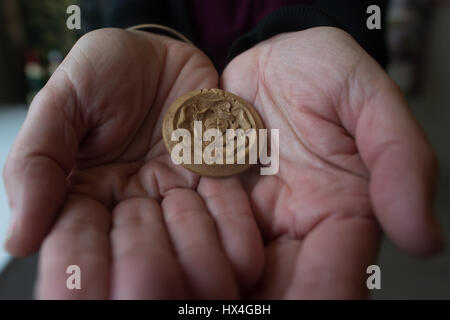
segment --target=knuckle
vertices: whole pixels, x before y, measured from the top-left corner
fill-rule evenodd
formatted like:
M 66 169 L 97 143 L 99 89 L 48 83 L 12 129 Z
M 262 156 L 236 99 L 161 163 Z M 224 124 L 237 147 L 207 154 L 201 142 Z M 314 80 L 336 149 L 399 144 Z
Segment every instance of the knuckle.
M 177 189 L 169 192 L 167 196 L 163 200 L 162 205 L 165 219 L 168 224 L 184 224 L 194 219 L 203 219 L 208 216 L 205 206 L 204 208 L 199 201 L 202 201 L 198 194 L 195 191 L 182 189 Z M 183 199 L 187 199 L 184 202 Z
M 152 199 L 148 198 L 136 198 L 123 201 L 117 205 L 113 212 L 113 219 L 114 227 L 128 227 L 141 226 L 146 223 L 160 216 L 161 214 L 161 210 L 158 202 Z

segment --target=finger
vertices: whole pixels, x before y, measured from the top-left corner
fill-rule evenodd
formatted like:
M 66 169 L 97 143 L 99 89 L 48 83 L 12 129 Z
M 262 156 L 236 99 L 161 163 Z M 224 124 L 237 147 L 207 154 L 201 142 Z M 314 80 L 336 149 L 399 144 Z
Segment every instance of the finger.
M 371 174 L 370 193 L 375 213 L 385 231 L 398 246 L 410 254 L 423 255 L 435 253 L 442 248 L 442 239 L 433 212 L 433 196 L 437 170 L 436 160 L 429 144 L 422 131 L 409 110 L 406 102 L 399 90 L 394 84 L 389 81 L 386 85 L 378 88 L 378 92 L 362 110 L 356 125 L 356 140 L 363 159 Z
M 259 279 L 263 268 L 264 259 L 263 244 L 261 236 L 251 210 L 247 195 L 239 181 L 238 178 L 218 179 L 207 178 L 203 177 L 200 181 L 198 191 L 204 200 L 206 205 L 214 220 L 218 230 L 219 237 L 237 278 L 244 292 L 252 288 Z
M 175 251 L 184 270 L 189 287 L 194 298 L 205 299 L 229 299 L 238 297 L 238 289 L 230 266 L 221 247 L 214 222 L 201 198 L 196 192 L 186 189 L 172 189 L 162 201 L 162 206 L 165 220 Z
M 377 223 L 371 216 L 343 217 L 336 216 L 323 221 L 305 238 L 297 257 L 297 261 L 290 288 L 285 295 L 287 299 L 309 298 L 318 299 L 358 299 L 367 298 L 368 292 L 366 281 L 368 276 L 366 272 L 368 266 L 375 263 L 380 235 Z
M 186 297 L 185 286 L 182 272 L 171 245 L 159 204 L 154 200 L 143 198 L 134 198 L 121 203 L 113 210 L 113 229 L 111 235 L 113 264 L 112 269 L 112 279 L 111 298 L 116 299 L 181 299 Z
M 272 241 L 266 245 L 264 254 L 265 260 L 263 274 L 260 281 L 247 298 L 252 299 L 280 299 L 284 298 L 287 290 L 292 283 L 292 279 L 293 271 L 296 265 L 297 256 L 302 244 L 301 240 L 286 238 L 288 237 L 281 237 Z
M 61 216 L 44 242 L 40 254 L 38 277 L 38 283 L 36 294 L 39 299 L 107 299 L 109 290 L 109 266 L 110 262 L 109 243 L 110 215 L 107 209 L 97 202 L 85 197 L 77 196 L 70 196 L 62 211 Z M 68 266 L 79 266 L 80 289 L 71 289 L 67 285 L 68 281 L 76 285 L 76 279 L 69 276 L 77 276 L 73 270 L 71 275 L 67 273 Z
M 263 285 L 260 291 L 264 294 L 261 298 L 306 299 L 361 299 L 367 297 L 368 289 L 366 285 L 367 276 L 366 271 L 368 266 L 375 263 L 379 239 L 379 230 L 376 222 L 373 218 L 355 217 L 331 217 L 321 222 L 302 242 L 288 239 L 279 239 L 277 243 L 268 246 L 266 255 L 267 259 Z
M 22 256 L 30 254 L 37 250 L 43 238 L 49 230 L 54 217 L 64 199 L 66 184 L 66 177 L 72 166 L 77 150 L 77 132 L 69 121 L 66 113 L 75 108 L 71 93 L 63 89 L 57 92 L 47 88 L 40 92 L 31 105 L 27 118 L 13 146 L 4 169 L 5 185 L 8 195 L 12 212 L 12 218 L 9 233 L 9 238 L 5 245 L 6 249 L 16 256 Z M 65 86 L 61 83 L 61 87 Z

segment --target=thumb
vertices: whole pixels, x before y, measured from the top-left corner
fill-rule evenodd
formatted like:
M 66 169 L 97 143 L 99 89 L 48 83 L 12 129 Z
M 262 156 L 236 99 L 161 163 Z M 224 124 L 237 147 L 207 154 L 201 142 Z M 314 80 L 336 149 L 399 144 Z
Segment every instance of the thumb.
M 412 115 L 402 94 L 395 84 L 389 80 L 380 87 L 378 91 L 368 104 L 363 107 L 356 125 L 356 140 L 363 159 L 371 173 L 370 192 L 375 213 L 384 230 L 397 245 L 408 253 L 415 255 L 428 255 L 441 251 L 443 244 L 443 239 L 434 215 L 433 202 L 437 171 L 437 161 L 431 148 L 421 129 Z
M 51 226 L 55 216 L 64 199 L 66 190 L 66 179 L 74 163 L 78 146 L 78 138 L 81 134 L 73 125 L 74 112 L 76 108 L 74 95 L 72 94 L 70 81 L 62 73 L 58 73 L 36 97 L 32 103 L 24 124 L 12 148 L 4 168 L 4 179 L 12 214 L 8 235 L 5 245 L 5 249 L 15 256 L 23 256 L 31 254 L 37 250 Z

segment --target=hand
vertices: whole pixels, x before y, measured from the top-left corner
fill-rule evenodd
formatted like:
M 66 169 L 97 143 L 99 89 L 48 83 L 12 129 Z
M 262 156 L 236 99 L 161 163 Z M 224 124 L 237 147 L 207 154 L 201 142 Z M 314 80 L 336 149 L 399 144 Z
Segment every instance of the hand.
M 441 248 L 442 242 L 433 214 L 432 202 L 436 173 L 436 160 L 421 130 L 414 120 L 400 91 L 375 61 L 346 33 L 337 29 L 324 27 L 275 36 L 240 55 L 228 65 L 221 78 L 223 88 L 241 96 L 256 107 L 268 128 L 280 129 L 280 170 L 276 176 L 259 176 L 259 170 L 254 170 L 244 175 L 241 180 L 248 194 L 253 212 L 262 231 L 265 245 L 265 271 L 258 287 L 252 294 L 258 298 L 359 298 L 367 296 L 366 279 L 366 267 L 375 262 L 380 233 L 377 223 L 400 248 L 413 255 L 425 255 L 435 253 Z
M 161 139 L 161 121 L 166 107 L 179 96 L 191 90 L 218 86 L 218 75 L 208 58 L 193 46 L 153 34 L 116 30 L 101 30 L 88 34 L 79 41 L 45 87 L 33 101 L 25 123 L 15 143 L 5 167 L 4 176 L 13 214 L 10 237 L 5 246 L 15 256 L 25 256 L 37 250 L 45 237 L 41 250 L 37 294 L 38 298 L 133 298 L 236 297 L 239 289 L 235 277 L 242 280 L 243 288 L 252 286 L 259 274 L 252 271 L 262 267 L 262 244 L 244 192 L 238 188 L 227 196 L 243 200 L 227 208 L 221 205 L 227 199 L 211 195 L 205 203 L 199 193 L 220 192 L 220 188 L 232 188 L 233 181 L 199 183 L 199 178 L 181 167 L 173 165 Z M 69 265 L 78 265 L 81 270 L 81 290 L 68 290 L 66 286 L 66 271 Z M 220 224 L 216 231 L 215 218 L 210 213 L 217 216 Z

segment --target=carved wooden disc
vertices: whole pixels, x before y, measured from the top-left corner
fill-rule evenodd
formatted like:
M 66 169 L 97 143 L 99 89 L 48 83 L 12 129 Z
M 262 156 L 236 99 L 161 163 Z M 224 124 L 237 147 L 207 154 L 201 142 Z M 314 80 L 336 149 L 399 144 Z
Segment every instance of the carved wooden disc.
M 250 161 L 250 153 L 259 155 L 258 140 L 259 129 L 264 129 L 263 122 L 254 108 L 243 99 L 229 92 L 218 89 L 203 89 L 190 92 L 180 97 L 170 105 L 163 119 L 162 134 L 166 147 L 171 154 L 174 147 L 182 141 L 182 139 L 172 141 L 172 133 L 177 129 L 184 129 L 190 133 L 190 148 L 191 152 L 190 163 L 181 163 L 182 166 L 195 173 L 201 175 L 215 177 L 223 177 L 241 173 L 253 165 L 255 161 Z M 215 146 L 219 146 L 221 142 L 213 137 L 207 142 L 203 135 L 209 129 L 218 129 L 214 131 L 223 136 L 223 153 L 215 152 L 209 153 L 218 159 L 222 158 L 222 164 L 216 162 L 209 165 L 202 154 L 208 146 L 210 150 Z M 255 139 L 242 139 L 238 144 L 238 137 L 227 136 L 230 130 L 226 129 L 234 129 L 237 134 L 247 133 L 253 130 Z M 231 157 L 225 146 L 234 139 L 229 150 L 233 150 L 235 156 Z M 195 149 L 194 137 L 201 139 L 201 148 Z M 201 159 L 201 164 L 194 164 L 197 152 L 197 159 Z M 238 156 L 243 163 L 238 163 Z M 215 141 L 215 145 L 209 146 Z M 240 145 L 241 151 L 237 151 Z M 245 161 L 242 159 L 245 153 Z

